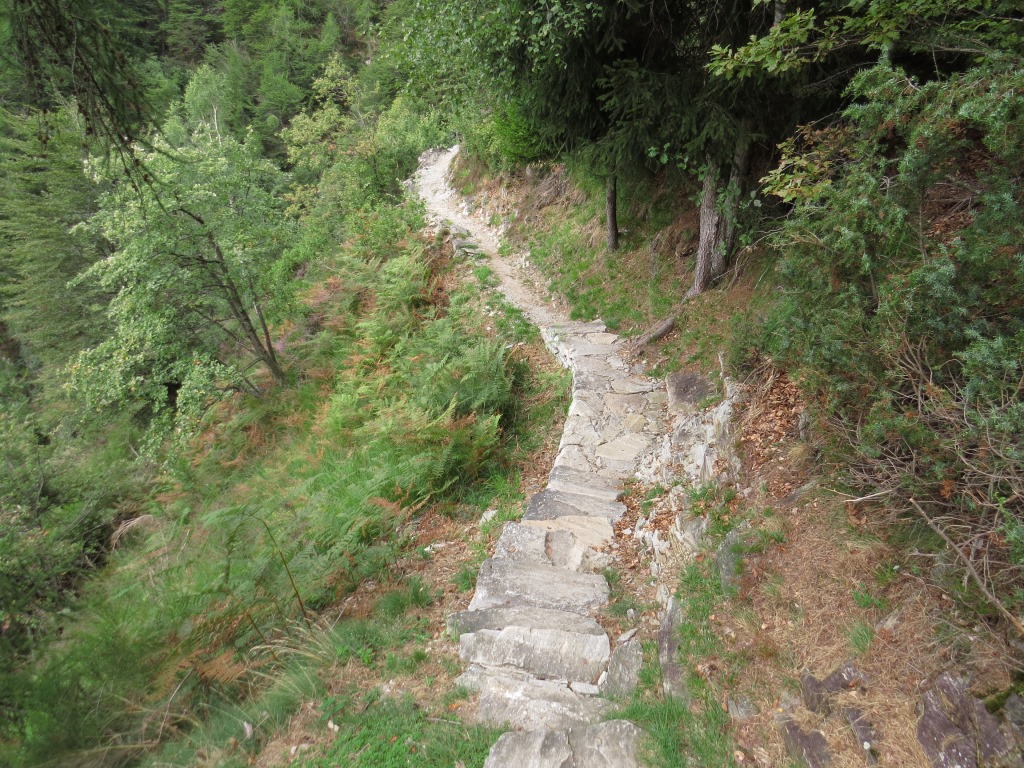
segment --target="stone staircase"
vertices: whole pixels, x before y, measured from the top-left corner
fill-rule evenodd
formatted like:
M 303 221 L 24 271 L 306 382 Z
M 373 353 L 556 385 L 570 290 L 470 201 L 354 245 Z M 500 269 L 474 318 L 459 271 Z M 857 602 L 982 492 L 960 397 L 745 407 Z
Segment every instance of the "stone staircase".
M 449 627 L 459 637 L 461 658 L 469 667 L 456 681 L 478 695 L 476 718 L 483 722 L 512 727 L 493 748 L 485 766 L 633 767 L 640 729 L 625 721 L 601 722 L 613 706 L 605 694 L 628 695 L 620 669 L 633 667 L 633 680 L 642 657 L 638 642 L 626 636 L 614 644 L 594 617 L 608 602 L 609 586 L 600 572 L 612 562 L 604 550 L 613 540 L 612 525 L 627 509 L 619 500 L 624 480 L 635 473 L 639 459 L 648 455 L 665 421 L 664 397 L 651 398 L 658 384 L 632 372 L 620 354 L 621 341 L 598 323 L 565 323 L 541 328 L 546 344 L 573 372 L 573 398 L 547 487 L 532 497 L 521 522 L 506 523 L 491 558 L 481 565 L 474 597 L 467 610 L 450 617 Z
M 599 322 L 570 322 L 532 287 L 524 258 L 517 264 L 498 257 L 499 232 L 488 225 L 486 209 L 473 211 L 455 196 L 445 178 L 457 148 L 425 152 L 413 183 L 439 228 L 448 232 L 457 251 L 473 259 L 486 255 L 506 298 L 524 312 L 539 329 L 549 350 L 573 373 L 572 401 L 546 488 L 532 496 L 521 522 L 506 523 L 491 557 L 481 566 L 470 607 L 450 617 L 449 630 L 458 639 L 465 670 L 457 682 L 476 694 L 476 720 L 510 728 L 493 746 L 484 768 L 635 768 L 642 731 L 629 721 L 609 720 L 616 699 L 629 699 L 644 657 L 634 629 L 612 640 L 595 618 L 609 600 L 609 587 L 601 572 L 613 563 L 613 523 L 627 511 L 620 499 L 627 478 L 673 486 L 666 500 L 676 518 L 666 539 L 639 520 L 631 533 L 651 555 L 652 577 L 658 577 L 665 561 L 694 555 L 708 520 L 690 514 L 682 484 L 714 481 L 717 473 L 734 474 L 728 427 L 739 391 L 726 380 L 724 399 L 712 410 L 698 406 L 714 390 L 706 380 L 685 373 L 668 378 L 667 387 L 626 362 L 622 340 Z M 657 589 L 665 611 L 658 640 L 666 696 L 685 696 L 674 649 L 675 623 L 679 617 L 668 584 Z

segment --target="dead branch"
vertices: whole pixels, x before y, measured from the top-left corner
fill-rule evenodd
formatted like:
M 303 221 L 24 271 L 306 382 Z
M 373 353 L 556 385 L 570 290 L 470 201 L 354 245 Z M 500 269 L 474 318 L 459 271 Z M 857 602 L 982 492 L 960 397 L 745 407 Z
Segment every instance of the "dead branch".
M 985 581 L 977 571 L 969 556 L 964 555 L 960 549 L 939 525 L 937 525 L 914 498 L 908 499 L 926 523 L 935 533 L 941 537 L 965 567 L 971 578 L 990 604 L 1006 619 L 1010 622 L 1020 635 L 1024 638 L 1024 622 L 1012 614 L 990 589 Z

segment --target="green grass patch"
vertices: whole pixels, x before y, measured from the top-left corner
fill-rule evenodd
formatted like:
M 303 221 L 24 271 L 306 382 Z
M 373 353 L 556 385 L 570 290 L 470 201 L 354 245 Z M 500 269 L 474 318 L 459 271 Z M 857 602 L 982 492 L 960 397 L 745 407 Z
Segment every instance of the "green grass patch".
M 482 766 L 490 747 L 500 734 L 499 730 L 464 724 L 449 715 L 433 716 L 408 699 L 381 699 L 373 695 L 361 698 L 351 695 L 332 697 L 323 703 L 323 723 L 326 728 L 330 722 L 337 729 L 333 739 L 322 755 L 298 761 L 296 765 L 305 768 L 331 768 L 338 765 L 371 768 L 395 768 L 413 765 L 423 768 L 451 768 L 457 764 L 467 767 Z
M 641 676 L 641 684 L 633 699 L 620 714 L 643 728 L 649 736 L 646 745 L 648 763 L 657 768 L 675 768 L 713 766 L 734 766 L 734 746 L 729 729 L 729 715 L 721 708 L 721 689 L 728 680 L 708 677 L 697 672 L 701 660 L 713 657 L 721 658 L 729 656 L 712 628 L 711 617 L 724 600 L 717 574 L 708 562 L 690 564 L 682 573 L 678 597 L 684 614 L 679 629 L 679 660 L 683 664 L 690 700 L 664 699 L 660 689 L 660 677 L 654 648 L 647 648 L 647 662 Z

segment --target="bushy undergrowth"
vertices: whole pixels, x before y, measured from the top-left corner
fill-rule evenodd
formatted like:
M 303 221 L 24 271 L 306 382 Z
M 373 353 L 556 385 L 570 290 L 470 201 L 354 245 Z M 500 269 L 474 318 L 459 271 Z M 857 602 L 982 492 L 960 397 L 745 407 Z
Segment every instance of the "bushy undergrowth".
M 135 762 L 161 745 L 159 764 L 191 764 L 219 753 L 225 764 L 246 760 L 297 703 L 320 690 L 315 668 L 293 665 L 277 652 L 290 632 L 314 627 L 317 613 L 366 578 L 383 578 L 403 547 L 403 525 L 427 503 L 452 504 L 475 493 L 474 481 L 505 471 L 515 440 L 525 369 L 509 351 L 514 333 L 483 336 L 473 313 L 473 289 L 452 289 L 440 249 L 420 238 L 421 213 L 415 204 L 401 202 L 400 179 L 413 170 L 419 152 L 440 135 L 437 123 L 398 101 L 369 131 L 352 125 L 339 128 L 339 150 L 305 207 L 298 235 L 276 268 L 282 284 L 292 287 L 268 304 L 290 381 L 256 396 L 239 394 L 210 405 L 189 449 L 169 458 L 164 492 L 125 525 L 105 570 L 60 617 L 60 641 L 37 647 L 37 661 L 21 665 L 4 690 L 19 739 L 0 747 L 0 756 L 14 764 L 33 765 L 54 759 L 101 765 Z M 232 754 L 216 752 L 232 739 L 246 742 Z M 254 737 L 245 741 L 244 722 L 256 729 Z M 430 600 L 421 590 L 409 599 Z
M 1024 213 L 1020 182 L 1024 166 L 1024 80 L 1013 61 L 997 61 L 924 85 L 884 64 L 856 78 L 851 88 L 855 103 L 837 126 L 803 133 L 802 140 L 789 143 L 782 167 L 768 179 L 775 192 L 796 204 L 780 235 L 782 297 L 763 327 L 762 343 L 781 363 L 799 368 L 847 447 L 854 484 L 866 493 L 879 492 L 890 508 L 919 514 L 986 576 L 981 579 L 1000 599 L 1022 606 L 1021 550 L 1014 545 L 1024 524 L 1024 408 L 1021 397 L 1024 374 L 1024 277 Z

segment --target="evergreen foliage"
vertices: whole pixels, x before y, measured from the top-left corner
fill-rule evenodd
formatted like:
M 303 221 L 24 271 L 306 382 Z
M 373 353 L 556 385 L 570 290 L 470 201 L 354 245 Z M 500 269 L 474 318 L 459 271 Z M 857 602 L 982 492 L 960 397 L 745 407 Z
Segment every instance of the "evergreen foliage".
M 768 178 L 769 187 L 795 204 L 777 241 L 784 253 L 779 268 L 786 295 L 767 323 L 764 343 L 781 361 L 801 368 L 850 443 L 855 482 L 867 492 L 885 491 L 892 506 L 912 512 L 919 507 L 942 521 L 961 543 L 985 537 L 987 564 L 995 590 L 1018 607 L 1023 562 L 1008 542 L 1024 521 L 1021 472 L 1024 423 L 1020 397 L 1024 363 L 1024 278 L 1021 179 L 1023 82 L 1017 60 L 995 56 L 990 62 L 926 85 L 885 63 L 857 77 L 850 89 L 855 101 L 837 127 L 803 133 L 802 142 L 788 143 L 781 168 Z

